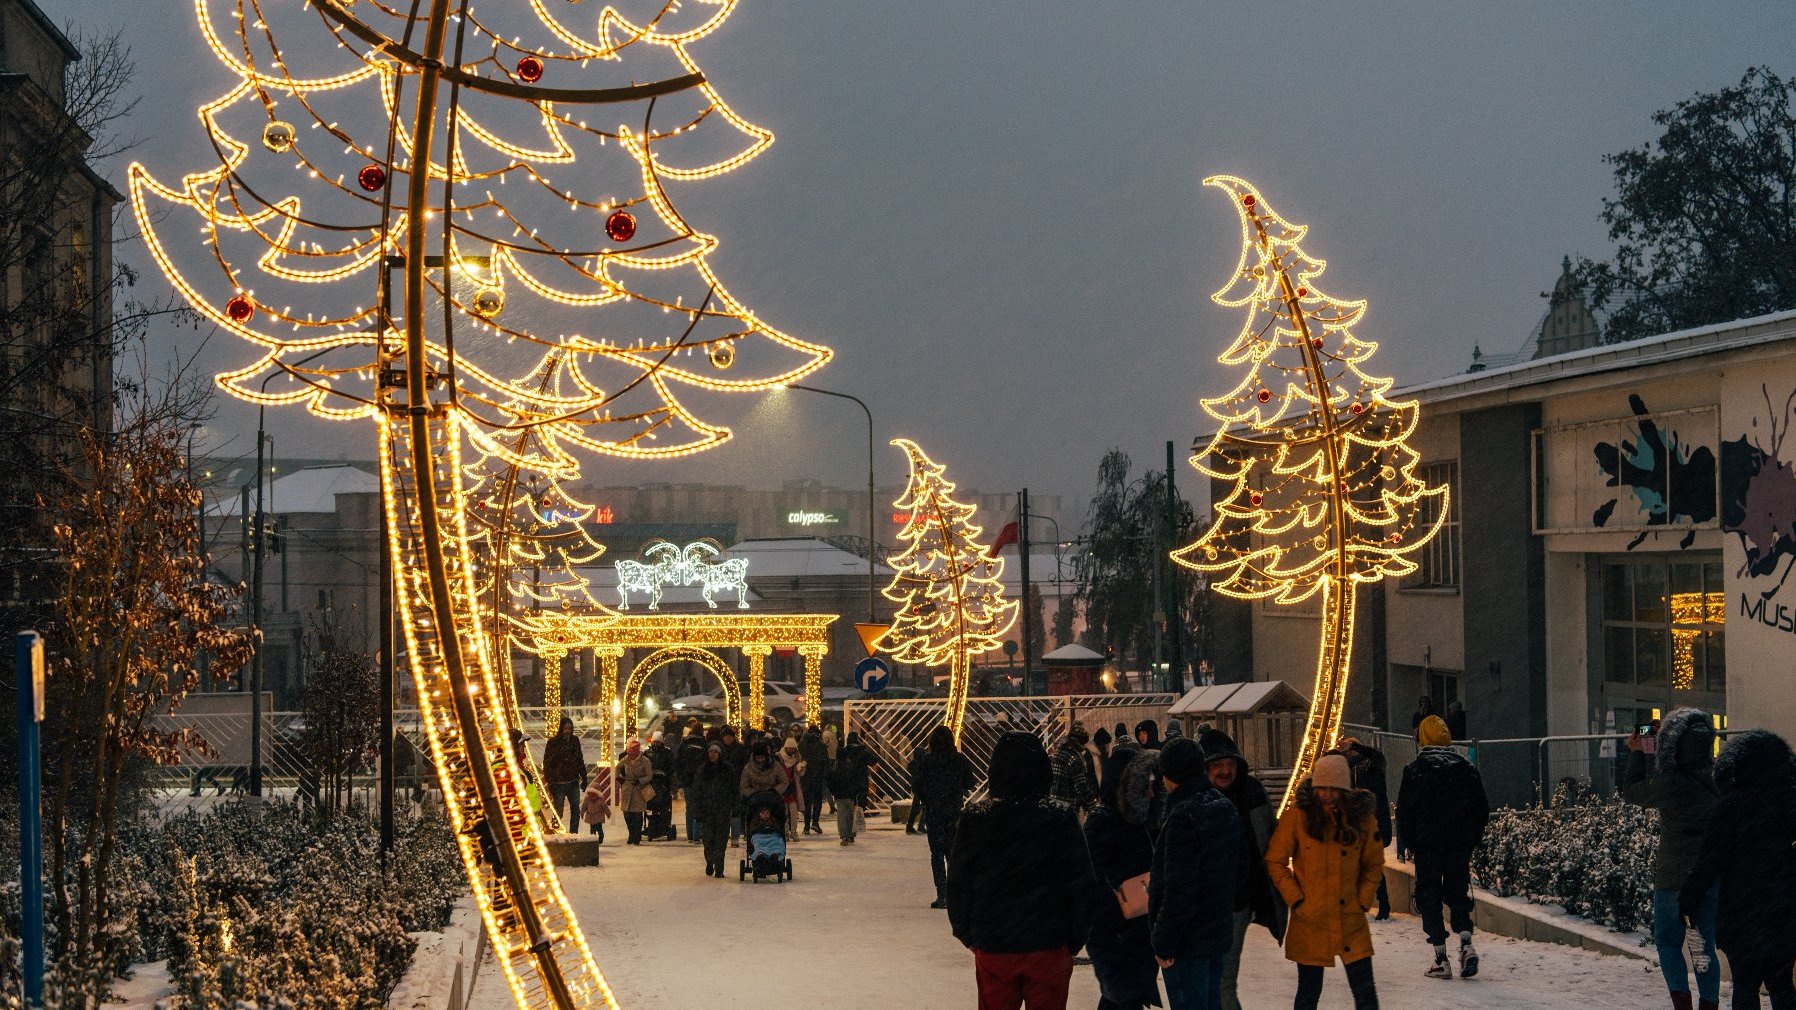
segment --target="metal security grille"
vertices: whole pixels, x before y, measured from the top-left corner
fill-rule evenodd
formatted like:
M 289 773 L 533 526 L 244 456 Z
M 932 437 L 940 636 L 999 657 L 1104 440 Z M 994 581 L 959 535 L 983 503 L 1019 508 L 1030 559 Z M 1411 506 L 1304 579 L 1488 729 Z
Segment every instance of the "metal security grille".
M 1050 752 L 1061 742 L 1074 722 L 1082 723 L 1089 732 L 1121 722 L 1131 730 L 1138 721 L 1149 718 L 1163 726 L 1168 709 L 1179 696 L 1169 693 L 1007 698 L 975 698 L 968 701 L 960 748 L 972 764 L 978 781 L 973 797 L 984 795 L 991 751 L 1003 733 L 1020 730 L 1038 735 Z M 856 733 L 879 761 L 872 774 L 871 806 L 877 810 L 910 796 L 908 765 L 915 751 L 924 744 L 932 730 L 943 722 L 946 699 L 927 698 L 898 700 L 852 699 L 844 704 L 844 722 L 847 732 Z

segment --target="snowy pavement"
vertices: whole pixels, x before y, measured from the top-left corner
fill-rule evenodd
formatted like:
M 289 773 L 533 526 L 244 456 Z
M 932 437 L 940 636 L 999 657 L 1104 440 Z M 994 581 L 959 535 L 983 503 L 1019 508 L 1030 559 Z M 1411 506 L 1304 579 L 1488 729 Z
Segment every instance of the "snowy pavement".
M 843 848 L 832 834 L 807 836 L 792 846 L 795 880 L 782 884 L 737 882 L 733 849 L 726 879 L 705 878 L 701 850 L 683 840 L 628 848 L 609 830 L 601 867 L 562 869 L 562 880 L 603 972 L 624 1008 L 707 1008 L 785 1010 L 799 1004 L 839 1009 L 972 1007 L 975 1003 L 971 955 L 951 937 L 945 913 L 926 907 L 933 896 L 925 840 L 884 824 Z M 1373 924 L 1377 980 L 1383 1007 L 1435 1010 L 1588 1010 L 1592 1007 L 1666 1002 L 1656 970 L 1648 962 L 1553 945 L 1480 935 L 1483 971 L 1477 979 L 1444 981 L 1423 978 L 1430 954 L 1414 916 Z M 1240 989 L 1245 1010 L 1280 1010 L 1292 1004 L 1296 971 L 1263 929 L 1251 929 Z M 477 1010 L 506 1010 L 511 1003 L 489 952 L 468 1006 Z M 1069 1005 L 1077 1010 L 1097 1006 L 1098 992 L 1090 967 L 1075 968 Z M 1321 1005 L 1326 1010 L 1352 1007 L 1343 974 L 1331 971 Z

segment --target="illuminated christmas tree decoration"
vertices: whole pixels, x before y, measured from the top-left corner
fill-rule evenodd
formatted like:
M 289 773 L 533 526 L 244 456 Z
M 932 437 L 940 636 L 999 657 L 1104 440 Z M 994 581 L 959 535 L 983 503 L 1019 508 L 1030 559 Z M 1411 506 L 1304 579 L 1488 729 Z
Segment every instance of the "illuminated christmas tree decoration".
M 1196 542 L 1172 553 L 1177 563 L 1207 574 L 1210 589 L 1234 597 L 1297 604 L 1320 594 L 1323 621 L 1311 708 L 1285 804 L 1339 734 L 1350 667 L 1356 587 L 1415 571 L 1410 555 L 1432 539 L 1447 516 L 1447 487 L 1425 485 L 1414 473 L 1420 457 L 1407 443 L 1419 416 L 1416 402 L 1384 399 L 1393 381 L 1360 370 L 1378 345 L 1358 340 L 1350 330 L 1364 315 L 1365 302 L 1336 300 L 1316 288 L 1326 264 L 1302 250 L 1306 229 L 1278 216 L 1248 182 L 1219 175 L 1204 182 L 1231 195 L 1241 226 L 1240 258 L 1229 283 L 1211 296 L 1222 306 L 1247 309 L 1243 327 L 1218 361 L 1247 370 L 1233 390 L 1202 402 L 1203 410 L 1219 423 L 1205 450 L 1190 460 L 1200 472 L 1229 488 L 1215 496 L 1213 523 Z
M 931 460 L 915 442 L 900 438 L 892 441 L 906 453 L 911 468 L 907 488 L 892 505 L 908 519 L 898 536 L 905 549 L 886 560 L 895 573 L 882 595 L 896 605 L 891 629 L 879 639 L 879 648 L 900 662 L 949 667 L 950 692 L 943 721 L 959 740 L 968 696 L 972 656 L 1003 647 L 1002 638 L 1020 613 L 1018 603 L 1005 597 L 1001 580 L 1004 562 L 980 542 L 982 527 L 973 521 L 977 507 L 953 500 L 954 484 L 945 478 L 945 468 Z
M 567 904 L 526 794 L 535 772 L 510 741 L 519 722 L 508 664 L 514 639 L 550 661 L 571 645 L 528 633 L 545 614 L 581 606 L 595 622 L 618 619 L 593 603 L 582 572 L 600 553 L 585 526 L 592 510 L 568 492 L 588 455 L 655 459 L 704 451 L 732 437 L 681 402 L 686 393 L 755 393 L 798 381 L 830 360 L 831 351 L 780 332 L 729 292 L 707 261 L 720 240 L 691 226 L 669 200 L 664 179 L 709 179 L 744 164 L 770 144 L 771 134 L 740 119 L 699 71 L 688 50 L 734 10 L 734 0 L 684 5 L 668 0 L 641 26 L 606 11 L 584 33 L 560 22 L 542 1 L 474 7 L 430 0 L 410 8 L 329 0 L 275 6 L 250 0 L 193 0 L 201 38 L 232 83 L 196 111 L 210 141 L 209 163 L 166 185 L 139 164 L 128 170 L 132 212 L 155 263 L 195 312 L 250 342 L 249 360 L 217 377 L 227 392 L 259 404 L 302 404 L 320 418 L 369 421 L 379 449 L 396 618 L 416 688 L 421 721 L 468 876 L 503 976 L 519 1006 L 567 1009 L 617 1005 Z M 728 379 L 692 351 L 722 343 L 741 359 Z M 554 88 L 526 79 L 558 60 Z M 257 139 L 282 158 L 251 157 Z M 693 130 L 722 144 L 692 147 Z

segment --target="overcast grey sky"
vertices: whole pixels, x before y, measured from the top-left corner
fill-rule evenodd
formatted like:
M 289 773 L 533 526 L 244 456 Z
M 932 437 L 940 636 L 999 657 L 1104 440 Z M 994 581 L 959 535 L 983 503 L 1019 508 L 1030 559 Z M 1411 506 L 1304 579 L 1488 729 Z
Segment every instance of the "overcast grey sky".
M 1156 467 L 1169 438 L 1184 448 L 1201 424 L 1197 398 L 1234 384 L 1213 360 L 1240 325 L 1236 315 L 1207 301 L 1236 261 L 1237 225 L 1226 199 L 1198 182 L 1217 171 L 1250 177 L 1283 215 L 1312 226 L 1307 248 L 1329 261 L 1330 294 L 1370 300 L 1360 337 L 1382 343 L 1368 370 L 1415 382 L 1464 370 L 1475 342 L 1494 352 L 1514 351 L 1537 321 L 1563 254 L 1603 255 L 1609 246 L 1598 213 L 1612 180 L 1601 156 L 1653 138 L 1650 114 L 1694 93 L 1733 84 L 1755 63 L 1796 74 L 1796 5 L 1783 2 L 1386 3 L 1018 2 L 743 0 L 729 23 L 692 53 L 735 108 L 779 137 L 769 152 L 737 172 L 676 193 L 683 214 L 723 240 L 712 262 L 734 292 L 782 329 L 835 347 L 839 357 L 812 381 L 866 399 L 878 425 L 881 482 L 902 478 L 902 456 L 882 443 L 899 433 L 919 440 L 963 486 L 1066 494 L 1076 515 L 1110 445 Z M 762 487 L 804 475 L 851 486 L 864 479 L 864 421 L 850 403 L 786 391 L 734 416 L 734 444 L 670 463 L 598 461 L 595 482 L 736 481 Z M 54 19 L 130 34 L 146 99 L 131 130 L 147 140 L 136 154 L 170 180 L 211 158 L 193 110 L 226 80 L 197 37 L 188 0 L 40 0 Z M 372 449 L 359 426 L 307 426 L 280 410 L 277 446 L 366 459 Z M 202 360 L 211 368 L 248 363 L 248 350 L 220 337 Z M 230 404 L 217 426 L 254 428 L 254 410 Z M 192 349 L 194 333 L 159 336 L 157 355 Z

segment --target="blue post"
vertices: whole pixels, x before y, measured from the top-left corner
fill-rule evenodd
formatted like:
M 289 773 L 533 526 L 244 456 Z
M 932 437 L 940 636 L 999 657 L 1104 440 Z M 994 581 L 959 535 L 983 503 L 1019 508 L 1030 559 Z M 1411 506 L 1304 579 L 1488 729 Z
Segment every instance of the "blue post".
M 27 1006 L 41 1006 L 44 974 L 42 870 L 42 833 L 40 819 L 40 775 L 39 724 L 43 717 L 44 691 L 44 661 L 42 641 L 37 632 L 25 631 L 16 636 L 15 678 L 18 686 L 17 701 L 20 783 L 21 928 L 23 992 Z

